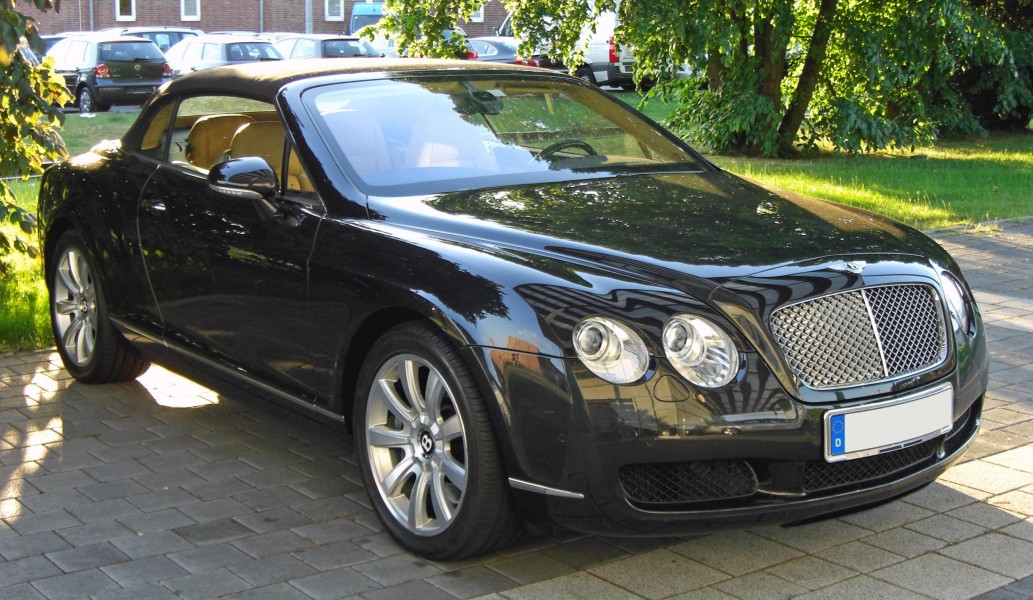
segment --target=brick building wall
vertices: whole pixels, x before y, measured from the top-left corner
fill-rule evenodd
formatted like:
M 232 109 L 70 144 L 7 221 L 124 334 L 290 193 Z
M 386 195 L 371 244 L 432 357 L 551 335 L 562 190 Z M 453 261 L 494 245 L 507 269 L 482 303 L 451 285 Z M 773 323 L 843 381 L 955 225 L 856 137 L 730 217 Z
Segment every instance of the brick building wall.
M 200 7 L 200 20 L 184 20 L 181 15 L 181 0 L 63 0 L 60 13 L 48 12 L 42 15 L 29 5 L 19 4 L 18 9 L 35 18 L 41 34 L 50 34 L 68 31 L 86 31 L 128 26 L 170 26 L 198 28 L 207 31 L 230 30 L 243 30 L 261 32 L 305 32 L 305 3 L 297 0 L 197 0 Z M 316 33 L 340 33 L 346 30 L 352 6 L 365 0 L 344 0 L 344 20 L 327 20 L 325 13 L 325 0 L 312 0 L 312 30 Z M 483 23 L 459 23 L 469 36 L 492 35 L 492 29 L 501 24 L 508 12 L 501 0 L 489 0 L 485 3 Z M 116 20 L 116 2 L 126 5 L 135 4 L 135 18 L 131 20 Z

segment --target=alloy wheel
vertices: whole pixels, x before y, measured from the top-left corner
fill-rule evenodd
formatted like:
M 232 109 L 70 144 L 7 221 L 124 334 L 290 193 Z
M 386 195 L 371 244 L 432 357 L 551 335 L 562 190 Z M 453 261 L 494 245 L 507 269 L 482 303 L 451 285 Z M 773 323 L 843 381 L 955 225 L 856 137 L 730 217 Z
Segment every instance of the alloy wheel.
M 98 320 L 97 299 L 93 276 L 86 258 L 78 248 L 71 246 L 63 250 L 58 262 L 54 284 L 52 305 L 57 341 L 63 348 L 67 356 L 78 366 L 84 366 L 92 357 L 96 348 Z
M 422 536 L 436 535 L 450 526 L 458 515 L 467 485 L 467 434 L 454 394 L 438 370 L 421 357 L 409 353 L 389 358 L 380 368 L 368 395 L 365 424 L 368 456 L 377 490 L 393 518 L 409 532 Z

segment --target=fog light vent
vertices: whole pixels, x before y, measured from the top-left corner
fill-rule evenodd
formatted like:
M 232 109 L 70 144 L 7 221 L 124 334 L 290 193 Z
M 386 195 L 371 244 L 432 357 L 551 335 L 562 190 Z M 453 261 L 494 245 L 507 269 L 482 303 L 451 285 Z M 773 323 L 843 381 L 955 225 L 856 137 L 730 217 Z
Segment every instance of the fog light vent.
M 751 495 L 757 490 L 757 478 L 751 467 L 744 461 L 694 461 L 696 462 L 634 464 L 621 467 L 619 477 L 624 492 L 633 503 L 657 508 L 656 505 L 679 504 L 739 498 Z

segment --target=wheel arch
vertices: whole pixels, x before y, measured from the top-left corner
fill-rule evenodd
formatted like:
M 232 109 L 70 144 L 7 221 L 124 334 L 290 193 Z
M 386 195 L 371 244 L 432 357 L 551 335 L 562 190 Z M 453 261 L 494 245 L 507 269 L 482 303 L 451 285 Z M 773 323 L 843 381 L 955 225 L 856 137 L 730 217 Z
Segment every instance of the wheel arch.
M 389 330 L 405 323 L 416 321 L 424 321 L 433 325 L 459 348 L 470 345 L 471 339 L 460 326 L 427 300 L 423 299 L 427 304 L 419 309 L 405 306 L 396 306 L 381 308 L 365 317 L 348 338 L 340 351 L 337 361 L 337 382 L 335 388 L 341 392 L 334 411 L 344 415 L 349 429 L 352 425 L 350 417 L 356 393 L 359 375 L 365 359 L 373 345 Z M 482 389 L 484 386 L 483 377 L 477 373 L 478 365 L 466 361 Z

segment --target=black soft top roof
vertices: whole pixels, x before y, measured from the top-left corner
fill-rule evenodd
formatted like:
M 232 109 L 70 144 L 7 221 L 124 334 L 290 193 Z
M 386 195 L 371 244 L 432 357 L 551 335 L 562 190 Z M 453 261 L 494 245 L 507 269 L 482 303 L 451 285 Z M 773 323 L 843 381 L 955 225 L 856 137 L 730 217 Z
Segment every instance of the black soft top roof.
M 342 79 L 373 74 L 427 74 L 465 71 L 486 73 L 499 72 L 531 74 L 534 70 L 524 67 L 473 61 L 429 59 L 342 58 L 338 59 L 305 59 L 259 62 L 211 68 L 194 72 L 173 81 L 164 90 L 165 94 L 229 92 L 238 93 L 272 102 L 277 92 L 284 86 L 295 81 L 323 76 L 342 75 Z M 554 72 L 541 71 L 538 73 L 555 75 Z

